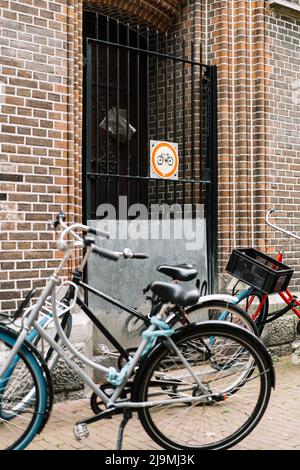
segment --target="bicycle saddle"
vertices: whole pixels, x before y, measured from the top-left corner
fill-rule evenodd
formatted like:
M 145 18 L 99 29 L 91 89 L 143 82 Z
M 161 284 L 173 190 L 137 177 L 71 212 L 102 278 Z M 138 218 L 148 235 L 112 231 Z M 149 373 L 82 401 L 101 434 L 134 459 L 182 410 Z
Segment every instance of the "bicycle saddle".
M 200 294 L 198 289 L 187 289 L 179 285 L 165 282 L 160 282 L 156 281 L 151 284 L 151 288 L 152 292 L 160 298 L 162 302 L 170 302 L 177 305 L 186 306 L 194 305 L 198 301 Z
M 194 279 L 198 274 L 197 270 L 195 269 L 193 265 L 186 263 L 182 263 L 184 264 L 174 265 L 161 265 L 157 267 L 157 271 L 158 271 L 166 275 L 171 277 L 172 279 L 182 281 L 190 281 Z

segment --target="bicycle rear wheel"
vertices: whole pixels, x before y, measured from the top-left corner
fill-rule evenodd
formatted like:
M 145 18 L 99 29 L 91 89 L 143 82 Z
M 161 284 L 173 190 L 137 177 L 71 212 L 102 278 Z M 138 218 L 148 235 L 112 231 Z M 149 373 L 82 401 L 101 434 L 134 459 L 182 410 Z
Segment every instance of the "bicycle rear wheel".
M 38 356 L 34 355 L 27 345 L 24 344 L 8 370 L 0 379 L 0 450 L 23 450 L 32 440 L 36 434 L 40 432 L 46 423 L 52 406 L 52 395 L 49 391 L 49 377 L 47 377 L 39 360 Z M 8 356 L 15 343 L 16 337 L 14 333 L 7 329 L 0 327 L 0 369 L 5 363 Z
M 180 332 L 174 335 L 173 340 L 192 370 L 194 378 L 176 353 L 171 351 L 163 344 L 157 347 L 147 358 L 138 370 L 133 386 L 132 400 L 139 402 L 151 402 L 151 406 L 139 408 L 139 418 L 144 428 L 154 441 L 166 449 L 225 449 L 237 443 L 249 434 L 261 419 L 268 404 L 272 385 L 274 385 L 273 367 L 267 352 L 259 339 L 241 328 L 224 323 L 211 321 L 185 328 Z M 229 347 L 232 355 L 236 354 L 240 359 L 232 361 L 232 367 L 215 368 L 215 360 L 219 363 L 224 347 L 227 360 Z M 199 386 L 196 380 L 200 380 L 205 392 Z M 216 338 L 215 342 L 211 345 L 211 337 Z

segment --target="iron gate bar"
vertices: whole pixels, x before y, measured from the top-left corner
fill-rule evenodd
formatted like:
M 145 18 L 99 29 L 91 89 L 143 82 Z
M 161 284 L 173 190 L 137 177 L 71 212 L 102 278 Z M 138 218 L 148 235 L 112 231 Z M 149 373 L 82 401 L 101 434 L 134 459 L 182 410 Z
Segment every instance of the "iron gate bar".
M 173 95 L 173 114 L 174 112 L 173 121 L 173 134 L 174 142 L 176 142 L 177 132 L 177 128 L 176 130 L 177 125 L 176 118 L 176 107 L 177 102 L 176 98 L 177 82 L 177 76 L 176 78 L 177 70 L 177 63 L 175 60 L 173 63 L 173 74 L 174 78 Z M 174 202 L 176 205 L 177 199 L 177 185 L 175 179 L 173 184 L 174 198 Z M 176 52 L 176 37 L 174 34 L 173 39 L 173 53 L 175 56 Z
M 183 135 L 182 139 L 183 143 L 183 149 L 187 148 L 186 147 L 185 136 L 185 101 L 186 96 L 185 94 L 186 90 L 185 85 L 185 67 L 186 63 L 184 59 L 185 59 L 185 41 L 183 38 L 182 47 L 182 83 L 183 89 L 182 94 L 183 92 L 182 103 L 182 113 L 183 127 L 182 131 Z M 185 180 L 186 174 L 185 170 L 186 170 L 185 152 L 183 152 L 183 180 Z M 183 184 L 183 206 L 185 206 L 185 197 L 186 193 L 185 188 L 186 188 L 185 183 L 184 181 Z
M 96 143 L 95 141 L 96 149 L 96 163 L 97 173 L 99 170 L 98 166 L 99 164 L 99 134 L 97 131 L 96 136 Z M 97 82 L 96 87 L 96 115 L 99 116 L 99 85 Z M 96 70 L 98 70 L 99 66 L 99 50 L 97 47 L 96 56 Z M 98 19 L 99 17 L 98 13 L 97 12 L 96 19 L 96 34 L 98 38 L 99 23 Z M 96 188 L 96 194 L 98 194 L 98 181 L 97 179 L 95 184 Z
M 169 33 L 165 32 L 164 37 L 165 48 L 164 67 L 164 88 L 165 94 L 164 92 L 165 108 L 164 108 L 166 111 L 167 107 L 167 58 L 166 58 L 168 47 L 168 34 Z M 165 121 L 165 140 L 168 141 L 168 116 L 166 112 L 164 113 Z
M 202 101 L 203 97 L 202 92 L 202 88 L 203 72 L 201 67 L 200 69 L 200 86 L 199 95 L 200 93 L 199 101 L 200 105 L 199 106 L 199 141 L 200 151 L 201 153 L 203 148 L 202 131 Z M 200 45 L 200 63 L 202 63 L 202 45 Z M 203 164 L 202 166 L 201 161 L 199 167 L 200 173 L 201 174 L 202 174 Z
M 159 58 L 158 54 L 159 48 L 159 34 L 157 30 L 156 31 L 156 53 L 157 51 L 156 58 L 156 140 L 158 140 L 159 139 L 158 134 L 158 87 L 159 79 L 158 81 L 159 73 Z M 158 180 L 157 179 L 155 183 L 156 195 L 158 192 Z
M 127 104 L 127 121 L 126 125 L 127 131 L 127 136 L 129 136 L 130 111 L 130 50 L 128 49 L 126 54 L 127 62 L 126 67 L 127 67 L 126 71 L 127 77 L 127 94 L 126 98 Z M 128 137 L 126 146 L 127 148 L 127 173 L 129 176 L 130 172 L 130 140 Z M 127 182 L 127 193 L 128 197 L 127 202 L 127 210 L 129 209 L 130 191 L 130 180 L 128 177 Z M 130 34 L 129 23 L 127 23 L 126 39 L 128 47 L 130 44 Z
M 88 176 L 97 177 L 126 178 L 150 180 L 157 181 L 157 179 L 148 176 L 132 175 L 107 173 L 103 173 L 87 172 Z M 211 184 L 211 180 L 209 179 L 202 178 L 198 179 L 180 179 L 179 182 L 188 183 L 200 183 Z
M 91 212 L 91 202 L 89 196 L 91 191 L 90 189 L 91 185 L 89 176 L 91 157 L 91 147 L 88 145 L 85 150 L 86 154 L 86 158 L 83 161 L 83 172 L 85 184 L 83 188 L 83 195 L 85 202 L 83 209 L 84 222 L 87 218 Z M 88 46 L 88 41 L 86 41 L 86 71 L 87 77 L 91 77 L 92 55 L 92 50 Z M 87 105 L 87 109 L 91 109 L 92 97 L 92 82 L 89 78 L 86 83 L 86 95 L 85 97 Z M 85 139 L 88 140 L 89 138 L 90 121 L 87 114 L 85 122 Z
M 208 185 L 208 193 L 209 205 L 211 209 L 207 212 L 210 216 L 209 224 L 207 222 L 207 229 L 209 232 L 207 235 L 207 239 L 209 246 L 208 266 L 209 286 L 210 292 L 218 292 L 218 225 L 218 176 L 217 157 L 218 145 L 217 122 L 217 115 L 218 111 L 217 106 L 217 93 L 214 92 L 217 88 L 217 66 L 211 66 L 210 71 L 210 78 L 211 82 L 210 91 L 210 101 L 211 105 L 210 114 L 210 131 L 209 145 L 210 149 L 209 154 L 211 173 L 212 177 L 211 184 Z
M 165 121 L 164 125 L 165 129 L 165 140 L 168 141 L 168 113 L 166 112 L 167 108 L 167 61 L 168 59 L 166 58 L 168 45 L 168 34 L 169 33 L 165 32 L 164 39 L 165 47 L 164 68 L 164 101 L 165 105 L 164 107 L 165 111 L 164 113 Z M 166 180 L 164 180 L 164 202 L 167 203 L 167 191 L 168 189 Z
M 137 33 L 136 31 L 137 39 L 137 68 L 136 66 L 137 74 L 137 125 L 138 129 L 137 140 L 137 173 L 139 176 L 140 172 L 140 79 L 139 75 L 140 59 L 140 55 L 139 49 L 140 51 L 139 42 L 139 25 L 137 25 Z M 139 202 L 140 198 L 140 185 L 138 182 L 137 189 L 137 199 Z
M 120 50 L 119 45 L 120 41 L 119 38 L 120 30 L 119 32 L 120 26 L 119 20 L 117 20 L 117 47 L 116 51 L 117 55 L 116 60 L 116 66 L 117 68 L 116 73 L 117 75 L 116 80 L 117 84 L 116 99 L 116 104 L 117 114 L 116 125 L 117 143 L 116 150 L 117 156 L 116 154 L 117 164 L 117 173 L 119 176 L 120 172 L 120 147 L 119 143 L 120 143 L 119 129 L 120 97 L 119 91 L 120 83 Z M 118 196 L 120 193 L 120 181 L 118 177 L 116 183 L 116 187 L 117 189 L 116 192 L 116 206 L 117 208 L 118 200 Z
M 194 91 L 195 93 L 194 86 L 194 64 L 192 64 L 191 67 L 191 77 L 192 75 L 191 84 L 191 123 L 192 127 L 191 136 L 191 166 L 192 174 L 195 174 L 194 159 L 194 144 L 195 146 L 194 140 L 195 136 L 194 135 L 195 130 L 194 109 Z M 193 212 L 194 202 L 194 187 L 192 182 L 191 185 L 191 196 L 192 210 Z M 194 39 L 192 39 L 191 48 L 191 58 L 193 62 L 194 60 L 194 49 L 195 45 L 194 43 Z
M 197 62 L 192 62 L 192 60 L 186 58 L 184 59 L 177 56 L 161 53 L 157 51 L 140 48 L 124 44 L 121 44 L 121 47 L 125 49 L 129 49 L 135 52 L 144 53 L 151 53 L 151 55 L 157 55 L 158 57 L 165 58 L 172 60 L 175 60 L 179 62 L 185 62 L 186 64 L 195 65 L 202 67 L 208 67 L 208 65 L 203 63 Z M 86 42 L 91 42 L 103 44 L 110 46 L 115 46 L 119 45 L 115 42 L 106 41 L 106 40 L 97 39 L 89 37 L 90 38 L 86 38 Z
M 106 173 L 108 173 L 109 169 L 109 138 L 108 126 L 109 98 L 109 85 L 110 65 L 109 67 L 110 56 L 109 45 L 107 45 L 106 50 L 106 118 L 107 116 L 106 123 Z M 109 17 L 107 17 L 106 28 L 106 34 L 107 44 L 109 40 Z M 109 178 L 107 178 L 106 183 L 106 195 L 107 201 L 109 198 L 109 182 L 110 182 Z
M 149 144 L 150 136 L 150 127 L 149 129 L 150 123 L 149 114 L 150 104 L 149 93 L 147 92 L 147 134 L 146 136 L 147 140 L 147 144 Z M 149 54 L 147 54 L 146 71 L 146 88 L 148 92 L 149 89 L 149 85 L 150 65 L 150 61 Z M 148 51 L 150 46 L 149 27 L 147 27 L 146 32 L 146 45 Z M 147 172 L 147 176 L 150 177 L 150 168 L 148 165 Z M 148 187 L 147 189 L 147 194 L 148 192 Z
M 159 68 L 159 64 L 158 60 L 159 58 L 157 53 L 156 56 L 156 140 L 158 140 L 158 84 Z M 156 52 L 158 53 L 159 47 L 159 34 L 157 30 L 156 32 Z

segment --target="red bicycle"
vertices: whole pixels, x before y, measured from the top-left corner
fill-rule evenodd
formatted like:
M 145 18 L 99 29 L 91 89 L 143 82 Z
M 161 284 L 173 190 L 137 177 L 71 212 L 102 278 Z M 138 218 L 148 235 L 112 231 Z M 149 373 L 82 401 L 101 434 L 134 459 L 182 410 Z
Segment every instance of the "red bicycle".
M 300 240 L 299 236 L 270 222 L 270 215 L 275 212 L 275 209 L 269 209 L 266 215 L 266 224 L 272 228 L 286 235 L 286 239 L 276 258 L 272 258 L 252 248 L 237 250 L 233 250 L 226 269 L 229 273 L 239 280 L 235 285 L 232 293 L 236 298 L 235 304 L 237 304 L 245 310 L 252 318 L 255 321 L 259 335 L 261 335 L 265 325 L 277 319 L 286 313 L 291 311 L 300 319 L 300 300 L 289 291 L 288 285 L 294 271 L 283 263 L 283 258 L 288 244 L 291 238 Z M 269 295 L 277 293 L 287 305 L 276 311 L 269 312 Z M 238 292 L 237 287 L 240 281 L 250 286 Z M 300 320 L 296 329 L 300 335 Z

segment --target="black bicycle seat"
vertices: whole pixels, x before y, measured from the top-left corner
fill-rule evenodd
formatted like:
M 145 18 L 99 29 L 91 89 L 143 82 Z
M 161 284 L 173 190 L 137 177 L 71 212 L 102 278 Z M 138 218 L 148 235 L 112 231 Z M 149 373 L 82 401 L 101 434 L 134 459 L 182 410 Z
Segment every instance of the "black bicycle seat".
M 198 289 L 187 289 L 181 286 L 181 285 L 164 282 L 155 281 L 151 284 L 151 288 L 152 292 L 160 298 L 162 302 L 170 302 L 177 305 L 186 306 L 194 305 L 198 301 L 200 294 Z
M 158 271 L 166 275 L 171 277 L 172 279 L 182 281 L 190 281 L 194 279 L 198 274 L 198 273 L 194 266 L 190 264 L 186 263 L 182 263 L 184 264 L 174 265 L 168 265 L 164 264 L 157 267 L 157 271 Z

